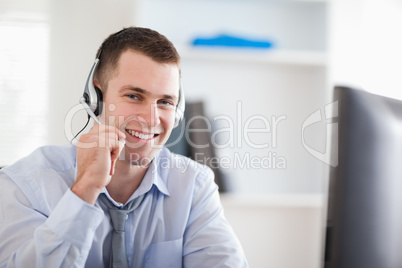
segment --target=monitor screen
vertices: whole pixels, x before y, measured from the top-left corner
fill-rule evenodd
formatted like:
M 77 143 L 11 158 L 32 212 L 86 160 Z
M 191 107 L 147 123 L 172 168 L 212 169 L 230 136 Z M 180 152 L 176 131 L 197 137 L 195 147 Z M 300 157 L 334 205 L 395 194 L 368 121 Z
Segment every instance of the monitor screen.
M 329 187 L 325 252 L 325 268 L 387 268 L 402 267 L 402 101 L 392 99 L 369 93 L 362 90 L 345 87 L 335 87 L 335 101 L 338 101 L 338 165 L 331 171 Z

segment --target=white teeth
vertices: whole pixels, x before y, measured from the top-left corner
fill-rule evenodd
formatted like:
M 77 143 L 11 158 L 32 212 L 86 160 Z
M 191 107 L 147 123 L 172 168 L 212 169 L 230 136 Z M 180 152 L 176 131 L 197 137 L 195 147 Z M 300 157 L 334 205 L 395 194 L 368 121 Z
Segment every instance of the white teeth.
M 150 139 L 154 137 L 154 134 L 150 134 L 148 135 L 141 133 L 131 130 L 127 130 L 129 134 L 130 134 L 136 137 L 141 139 L 146 140 Z

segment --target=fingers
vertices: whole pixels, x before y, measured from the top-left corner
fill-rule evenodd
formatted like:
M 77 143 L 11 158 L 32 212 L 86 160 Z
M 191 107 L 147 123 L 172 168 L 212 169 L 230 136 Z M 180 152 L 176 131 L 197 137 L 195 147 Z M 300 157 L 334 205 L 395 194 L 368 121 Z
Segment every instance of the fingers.
M 110 157 L 111 163 L 109 175 L 113 176 L 114 172 L 116 163 L 119 156 L 124 147 L 126 135 L 121 131 L 113 126 L 101 125 L 98 124 L 94 130 L 95 134 L 97 132 L 99 136 L 99 146 L 104 146 L 110 149 Z
M 95 123 L 93 127 L 88 133 L 81 135 L 77 144 L 77 177 L 72 189 L 76 194 L 84 200 L 92 204 L 94 203 L 101 189 L 109 184 L 111 177 L 114 173 L 117 160 L 124 147 L 124 140 L 127 136 L 118 129 L 112 126 L 107 126 Z
M 103 148 L 108 147 L 114 147 L 119 146 L 118 141 L 124 141 L 126 137 L 125 133 L 116 128 L 112 126 L 100 125 L 95 122 L 93 127 L 88 133 L 81 135 L 78 142 L 77 142 L 76 146 L 80 148 L 90 148 L 99 147 Z
M 117 135 L 117 139 L 121 140 L 126 138 L 126 137 L 125 133 L 121 131 L 117 128 L 113 126 L 111 126 L 100 124 L 95 123 L 93 128 L 92 128 L 90 132 L 99 133 L 99 134 L 104 133 L 115 134 Z

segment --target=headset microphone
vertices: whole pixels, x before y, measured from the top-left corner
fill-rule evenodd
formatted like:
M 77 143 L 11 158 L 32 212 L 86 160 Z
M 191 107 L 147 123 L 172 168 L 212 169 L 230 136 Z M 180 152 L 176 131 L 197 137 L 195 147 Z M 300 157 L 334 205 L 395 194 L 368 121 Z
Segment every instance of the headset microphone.
M 87 103 L 88 102 L 85 97 L 81 97 L 79 101 L 83 106 L 88 114 L 96 123 L 101 124 L 101 123 L 90 107 Z

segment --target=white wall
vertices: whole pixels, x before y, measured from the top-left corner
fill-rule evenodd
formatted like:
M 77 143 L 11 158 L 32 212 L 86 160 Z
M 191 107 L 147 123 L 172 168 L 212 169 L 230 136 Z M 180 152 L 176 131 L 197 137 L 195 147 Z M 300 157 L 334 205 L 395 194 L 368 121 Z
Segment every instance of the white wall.
M 331 25 L 330 29 L 331 37 L 331 58 L 332 78 L 335 83 L 350 85 L 359 87 L 374 93 L 399 99 L 402 99 L 402 81 L 401 77 L 402 63 L 402 35 L 400 34 L 402 23 L 402 1 L 392 0 L 337 0 L 332 3 Z
M 323 226 L 325 199 L 322 195 L 309 195 L 311 196 L 299 195 L 288 196 L 280 195 L 223 195 L 221 198 L 226 217 L 231 224 L 241 243 L 250 267 L 255 268 L 264 268 L 268 267 L 281 268 L 318 268 L 322 266 L 324 260 L 323 255 L 323 242 L 324 228 Z

